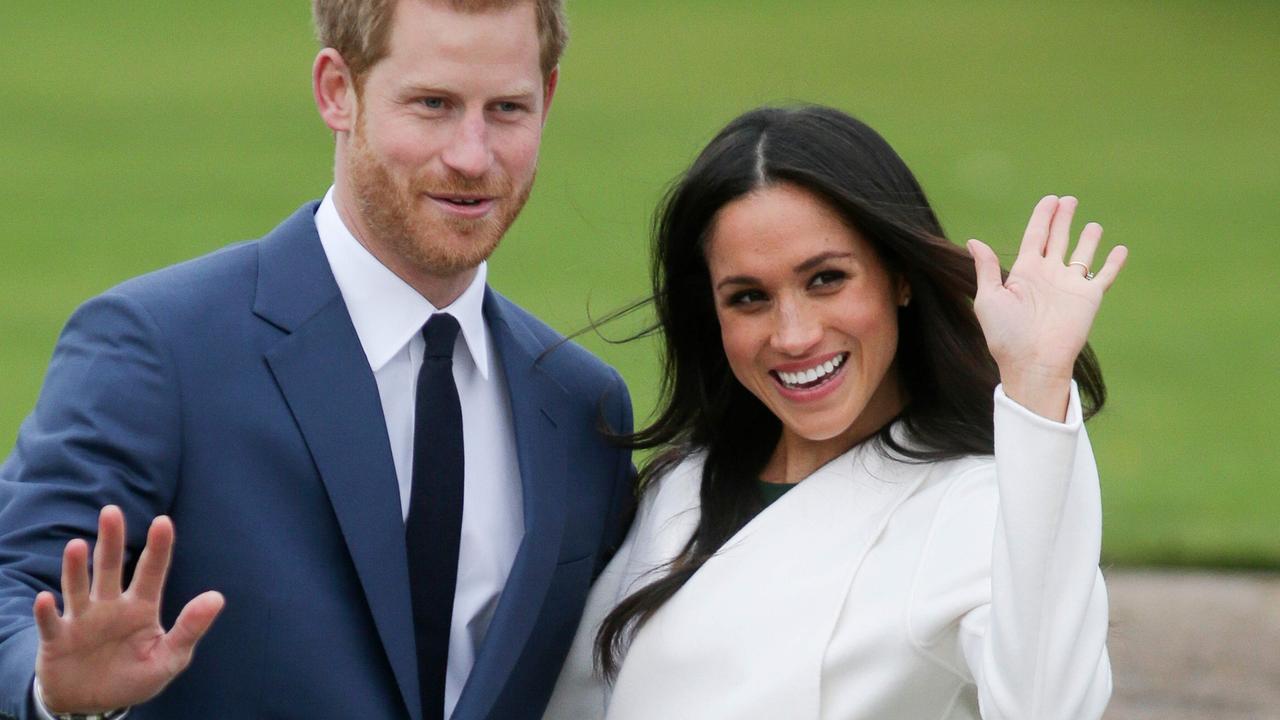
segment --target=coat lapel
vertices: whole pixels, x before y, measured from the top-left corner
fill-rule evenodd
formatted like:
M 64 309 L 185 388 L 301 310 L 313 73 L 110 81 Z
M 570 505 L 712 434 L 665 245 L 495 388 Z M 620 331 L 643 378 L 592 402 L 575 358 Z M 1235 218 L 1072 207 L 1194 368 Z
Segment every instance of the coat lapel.
M 483 306 L 509 392 L 523 496 L 525 533 L 484 642 L 455 711 L 454 720 L 476 720 L 487 717 L 491 707 L 502 692 L 539 617 L 557 563 L 565 521 L 566 464 L 565 441 L 557 424 L 557 409 L 564 406 L 566 391 L 537 364 L 545 349 L 527 329 L 509 302 L 489 289 Z
M 315 204 L 304 207 L 260 243 L 258 288 L 253 312 L 288 333 L 264 356 L 305 440 L 326 489 L 365 594 L 366 600 L 410 717 L 416 720 L 421 716 L 402 520 L 396 478 L 376 383 L 326 259 L 314 225 Z
M 674 595 L 634 637 L 612 695 L 609 720 L 686 716 L 691 713 L 707 720 L 786 717 L 819 718 L 821 664 L 850 585 L 865 556 L 893 512 L 921 481 L 923 472 L 906 479 L 889 471 L 889 461 L 875 450 L 860 446 L 824 466 L 747 524 Z M 778 616 L 779 623 L 761 619 Z

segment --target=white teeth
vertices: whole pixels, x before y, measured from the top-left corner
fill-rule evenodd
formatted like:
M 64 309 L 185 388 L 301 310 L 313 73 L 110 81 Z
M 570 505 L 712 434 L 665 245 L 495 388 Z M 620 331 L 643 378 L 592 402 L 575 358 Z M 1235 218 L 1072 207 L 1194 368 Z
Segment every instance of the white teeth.
M 844 363 L 845 355 L 840 355 L 815 367 L 807 370 L 796 372 L 786 372 L 778 371 L 777 375 L 787 387 L 792 387 L 810 384 L 830 374 Z

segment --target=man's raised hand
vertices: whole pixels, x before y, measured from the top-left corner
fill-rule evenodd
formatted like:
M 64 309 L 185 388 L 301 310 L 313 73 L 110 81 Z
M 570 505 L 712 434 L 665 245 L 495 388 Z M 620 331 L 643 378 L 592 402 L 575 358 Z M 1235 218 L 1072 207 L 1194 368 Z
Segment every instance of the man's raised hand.
M 71 540 L 64 550 L 62 576 L 63 613 L 59 615 L 55 595 L 44 591 L 36 597 L 33 610 L 40 638 L 36 672 L 46 706 L 53 712 L 85 714 L 132 706 L 153 698 L 189 665 L 196 643 L 204 636 L 225 604 L 221 593 L 210 591 L 197 596 L 184 607 L 171 630 L 166 633 L 160 623 L 161 598 L 174 544 L 174 528 L 168 517 L 160 516 L 151 523 L 145 548 L 139 558 L 129 589 L 122 588 L 125 547 L 125 520 L 119 508 L 109 505 L 101 511 L 91 579 L 88 558 L 88 544 L 83 540 Z

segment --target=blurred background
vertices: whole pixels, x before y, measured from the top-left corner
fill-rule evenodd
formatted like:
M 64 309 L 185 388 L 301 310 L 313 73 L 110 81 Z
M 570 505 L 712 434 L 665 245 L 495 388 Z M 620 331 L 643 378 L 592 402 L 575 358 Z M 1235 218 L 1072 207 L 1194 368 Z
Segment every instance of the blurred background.
M 1047 192 L 1080 196 L 1079 222 L 1098 220 L 1105 226 L 1104 244 L 1127 243 L 1131 262 L 1108 297 L 1092 337 L 1111 392 L 1107 410 L 1090 424 L 1105 494 L 1104 560 L 1112 603 L 1111 650 L 1118 684 L 1108 720 L 1280 718 L 1280 573 L 1225 573 L 1231 569 L 1280 570 L 1280 317 L 1280 45 L 1280 3 L 1270 0 L 1074 2 L 766 0 L 568 0 L 573 35 L 545 139 L 534 197 L 491 263 L 492 284 L 566 333 L 645 294 L 649 219 L 664 190 L 726 121 L 756 104 L 813 101 L 840 107 L 877 127 L 916 171 L 954 241 L 981 237 L 1011 260 L 1032 205 Z M 86 0 L 3 0 L 0 9 L 0 456 L 6 455 L 36 398 L 57 333 L 75 305 L 125 279 L 266 232 L 302 203 L 321 196 L 331 181 L 332 139 L 314 112 L 308 80 L 314 47 L 307 3 L 252 0 L 93 2 Z M 624 373 L 642 422 L 656 398 L 656 348 L 652 343 L 608 344 L 643 325 L 634 317 L 581 340 Z
M 1280 392 L 1280 325 L 1277 321 L 1280 208 L 1280 4 L 1273 2 L 853 2 L 849 0 L 570 0 L 572 37 L 545 140 L 534 198 L 491 264 L 492 284 L 566 333 L 645 293 L 649 219 L 665 187 L 724 123 L 749 106 L 802 100 L 831 104 L 857 115 L 882 132 L 919 176 L 954 241 L 979 236 L 1011 258 L 1031 207 L 1043 193 L 1077 194 L 1083 220 L 1101 221 L 1107 242 L 1131 247 L 1131 263 L 1108 298 L 1093 337 L 1111 393 L 1108 409 L 1091 426 L 1104 484 L 1106 564 L 1280 568 L 1280 425 L 1274 419 Z M 314 50 L 307 3 L 252 0 L 95 2 L 0 2 L 0 450 L 5 455 L 34 400 L 60 327 L 76 304 L 126 278 L 265 233 L 303 202 L 321 196 L 331 180 L 332 141 L 313 109 L 308 75 Z M 624 372 L 642 421 L 655 401 L 656 347 L 644 341 L 618 346 L 588 335 L 583 342 Z M 639 320 L 607 327 L 605 337 L 624 337 Z

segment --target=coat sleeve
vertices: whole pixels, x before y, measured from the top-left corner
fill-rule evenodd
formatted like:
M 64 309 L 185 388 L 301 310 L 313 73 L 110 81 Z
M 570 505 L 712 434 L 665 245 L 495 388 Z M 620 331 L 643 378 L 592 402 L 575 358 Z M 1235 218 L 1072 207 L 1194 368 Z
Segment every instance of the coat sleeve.
M 1068 718 L 1078 720 L 1101 717 L 1111 694 L 1111 671 L 1106 645 L 1108 606 L 1104 582 L 1098 566 L 1101 541 L 1101 504 L 1097 470 L 1083 423 L 1077 390 L 1073 382 L 1067 418 L 1062 424 L 1047 420 L 1016 404 L 997 387 L 995 402 L 995 468 L 998 505 L 990 557 L 990 600 L 964 615 L 959 628 L 959 646 L 977 689 L 981 716 L 987 720 Z
M 149 521 L 171 503 L 179 462 L 180 410 L 173 362 L 150 315 L 135 300 L 110 294 L 88 302 L 72 316 L 58 342 L 37 405 L 21 427 L 14 450 L 0 470 L 0 712 L 25 719 L 32 710 L 29 700 L 38 643 L 31 607 L 37 593 L 44 590 L 59 592 L 62 548 L 73 538 L 95 539 L 98 511 L 106 503 L 121 506 L 128 524 L 126 568 L 130 567 L 145 541 Z

